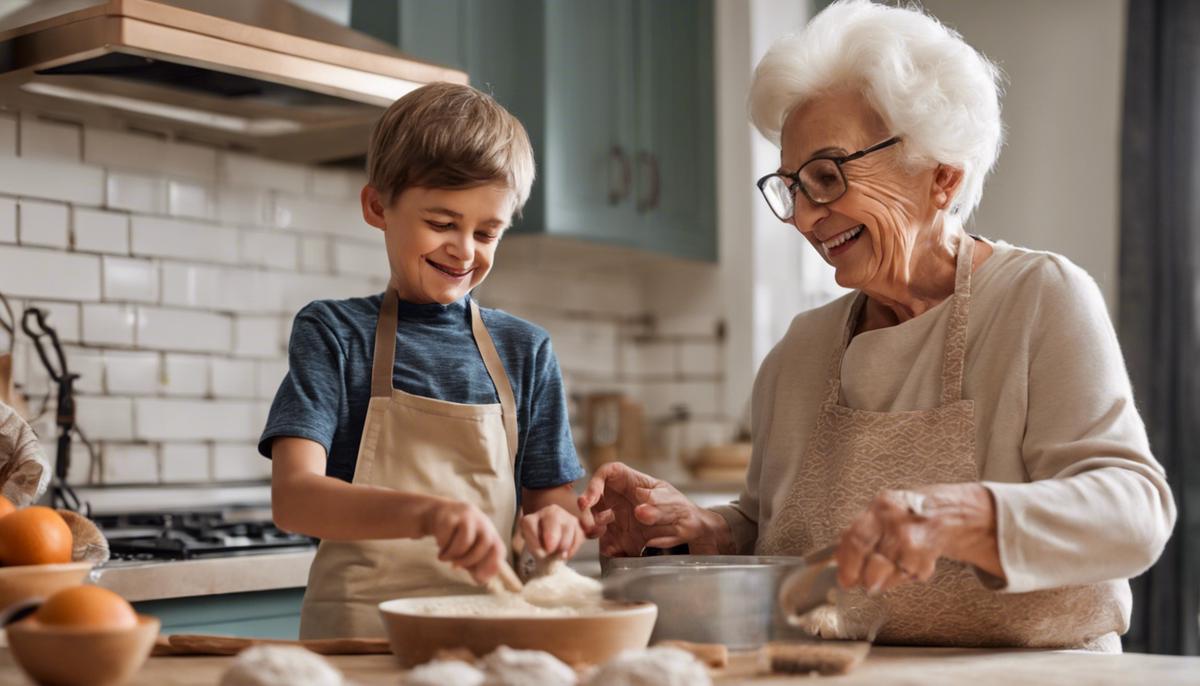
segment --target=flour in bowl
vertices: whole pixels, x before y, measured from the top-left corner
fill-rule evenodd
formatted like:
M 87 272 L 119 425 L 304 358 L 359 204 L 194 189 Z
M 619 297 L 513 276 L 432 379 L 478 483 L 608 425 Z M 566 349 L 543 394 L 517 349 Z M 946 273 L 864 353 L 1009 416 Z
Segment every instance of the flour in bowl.
M 466 596 L 433 597 L 408 604 L 407 611 L 417 614 L 463 617 L 549 617 L 594 614 L 602 611 L 602 586 L 599 581 L 584 576 L 563 564 L 544 576 L 533 580 L 525 586 L 520 594 L 506 593 Z
M 534 605 L 548 608 L 559 607 L 570 607 L 580 609 L 597 609 L 602 599 L 602 584 L 598 581 L 580 574 L 564 564 L 558 564 L 546 575 L 532 580 L 525 585 L 521 593 L 523 599 Z

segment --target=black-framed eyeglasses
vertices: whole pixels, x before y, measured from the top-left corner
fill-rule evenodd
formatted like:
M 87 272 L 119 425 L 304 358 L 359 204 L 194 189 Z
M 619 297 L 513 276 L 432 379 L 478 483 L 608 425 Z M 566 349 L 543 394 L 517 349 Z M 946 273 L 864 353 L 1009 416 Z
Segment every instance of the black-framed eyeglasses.
M 844 195 L 848 187 L 842 165 L 893 145 L 901 141 L 901 137 L 896 136 L 859 151 L 843 156 L 817 156 L 807 161 L 794 173 L 775 172 L 761 177 L 756 184 L 773 213 L 782 221 L 789 222 L 794 216 L 796 190 L 801 191 L 812 204 L 821 205 L 832 203 Z

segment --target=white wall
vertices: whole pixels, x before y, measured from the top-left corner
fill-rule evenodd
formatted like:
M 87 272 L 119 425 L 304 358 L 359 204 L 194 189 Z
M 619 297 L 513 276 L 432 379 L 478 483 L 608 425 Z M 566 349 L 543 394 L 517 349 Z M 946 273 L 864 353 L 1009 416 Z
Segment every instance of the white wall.
M 1017 244 L 1062 253 L 1087 270 L 1099 282 L 1111 310 L 1115 311 L 1117 268 L 1119 155 L 1126 13 L 1126 0 L 923 0 L 928 11 L 961 32 L 967 41 L 1001 66 L 1009 80 L 1002 103 L 1008 138 L 995 172 L 988 184 L 972 230 Z

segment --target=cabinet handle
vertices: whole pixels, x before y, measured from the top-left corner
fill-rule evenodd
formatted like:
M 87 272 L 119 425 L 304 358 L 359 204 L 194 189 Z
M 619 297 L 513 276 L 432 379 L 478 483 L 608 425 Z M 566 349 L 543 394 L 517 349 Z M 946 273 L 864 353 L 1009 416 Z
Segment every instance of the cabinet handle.
M 656 155 L 643 151 L 639 151 L 637 160 L 640 167 L 645 166 L 649 168 L 650 174 L 650 187 L 646 197 L 639 197 L 637 205 L 638 212 L 642 213 L 656 209 L 659 205 L 661 192 L 660 166 Z
M 610 205 L 617 205 L 629 195 L 632 183 L 632 170 L 628 157 L 621 146 L 615 144 L 611 149 L 609 155 L 609 194 L 608 199 Z M 620 185 L 614 189 L 612 167 L 614 162 L 619 165 Z

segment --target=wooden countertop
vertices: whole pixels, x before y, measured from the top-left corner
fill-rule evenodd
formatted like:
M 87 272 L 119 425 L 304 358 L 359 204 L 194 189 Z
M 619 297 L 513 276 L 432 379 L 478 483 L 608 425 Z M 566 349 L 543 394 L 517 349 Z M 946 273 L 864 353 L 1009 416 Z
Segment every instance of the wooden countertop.
M 865 685 L 912 684 L 930 686 L 970 684 L 974 686 L 1058 686 L 1062 684 L 1119 685 L 1146 683 L 1158 686 L 1200 684 L 1200 658 L 1145 655 L 1141 654 L 1103 655 L 1074 652 L 977 650 L 930 648 L 900 648 L 876 647 L 857 670 L 846 676 L 816 680 L 800 676 L 756 676 L 754 655 L 734 655 L 730 668 L 713 676 L 716 684 L 732 686 L 740 684 L 798 684 Z M 149 659 L 130 686 L 214 686 L 233 659 L 228 657 L 166 657 Z M 328 659 L 356 686 L 397 685 L 401 671 L 392 656 L 336 656 Z M 17 668 L 7 648 L 0 648 L 0 686 L 29 686 L 31 682 Z
M 307 583 L 308 572 L 315 553 L 315 548 L 263 554 L 168 561 L 110 563 L 92 571 L 92 582 L 113 591 L 132 602 L 198 596 L 304 587 Z

